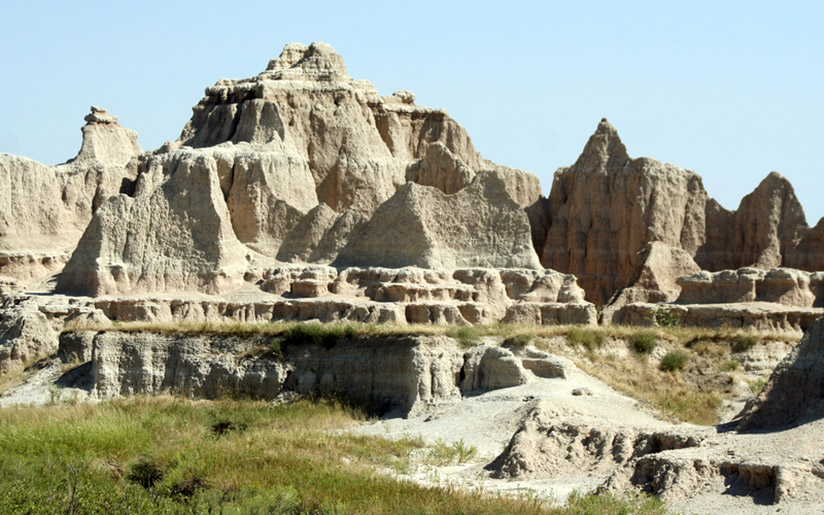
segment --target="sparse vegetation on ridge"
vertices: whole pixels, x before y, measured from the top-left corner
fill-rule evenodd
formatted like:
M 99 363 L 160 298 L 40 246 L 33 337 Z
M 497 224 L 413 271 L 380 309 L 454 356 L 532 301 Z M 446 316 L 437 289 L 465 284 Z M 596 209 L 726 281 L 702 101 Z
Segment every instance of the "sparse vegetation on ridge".
M 330 348 L 343 338 L 374 337 L 389 335 L 441 335 L 454 338 L 464 349 L 480 343 L 484 337 L 493 337 L 507 346 L 524 346 L 530 343 L 540 349 L 570 357 L 583 369 L 625 394 L 646 403 L 667 418 L 701 424 L 716 424 L 724 400 L 730 400 L 736 395 L 735 380 L 746 389 L 746 382 L 753 379 L 738 368 L 743 357 L 732 355 L 742 353 L 763 342 L 797 341 L 798 336 L 781 333 L 754 333 L 742 330 L 696 328 L 680 326 L 644 328 L 628 326 L 535 325 L 501 324 L 486 326 L 461 326 L 297 322 L 272 323 L 226 323 L 192 324 L 123 323 L 116 326 L 89 328 L 96 330 L 121 331 L 144 331 L 168 333 L 245 335 L 271 337 L 266 345 L 253 352 L 269 352 L 281 357 L 289 344 L 312 343 Z M 649 359 L 622 359 L 627 351 Z
M 69 407 L 59 406 L 5 409 L 0 424 L 0 513 L 424 513 L 602 513 L 604 505 L 628 513 L 665 513 L 661 502 L 648 497 L 572 496 L 569 507 L 551 508 L 542 499 L 492 496 L 453 487 L 429 488 L 381 474 L 376 470 L 402 467 L 423 444 L 420 439 L 389 440 L 337 432 L 363 415 L 334 401 L 304 402 L 275 406 L 255 401 L 193 401 L 170 397 L 154 397 Z M 472 447 L 458 444 L 444 447 L 451 461 L 472 459 Z
M 592 334 L 594 339 L 603 342 L 606 337 L 625 339 L 639 331 L 648 331 L 664 339 L 684 345 L 699 341 L 735 341 L 739 338 L 755 338 L 756 342 L 765 340 L 780 341 L 798 341 L 800 336 L 781 332 L 761 332 L 756 334 L 750 331 L 741 329 L 716 329 L 682 326 L 651 328 L 647 329 L 634 326 L 610 325 L 547 325 L 505 324 L 466 326 L 423 324 L 413 324 L 342 322 L 321 323 L 313 322 L 121 322 L 113 325 L 69 325 L 66 330 L 139 332 L 143 331 L 161 333 L 259 335 L 282 335 L 296 326 L 301 327 L 300 331 L 317 331 L 323 333 L 344 333 L 348 337 L 365 335 L 372 336 L 399 334 L 446 335 L 458 338 L 462 334 L 470 340 L 484 336 L 497 336 L 508 338 L 520 335 L 535 337 L 566 336 Z

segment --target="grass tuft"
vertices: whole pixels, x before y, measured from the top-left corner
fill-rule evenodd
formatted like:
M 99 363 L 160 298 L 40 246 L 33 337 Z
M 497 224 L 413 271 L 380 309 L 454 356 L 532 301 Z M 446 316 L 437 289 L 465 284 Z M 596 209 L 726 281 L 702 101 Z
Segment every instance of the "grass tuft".
M 746 352 L 758 343 L 758 339 L 756 336 L 749 334 L 738 334 L 733 341 L 732 348 L 733 352 L 738 353 Z
M 631 346 L 634 351 L 639 354 L 648 354 L 652 352 L 656 346 L 658 338 L 658 334 L 656 332 L 648 330 L 640 330 L 632 334 L 630 341 Z
M 690 356 L 689 352 L 683 349 L 674 349 L 663 356 L 659 366 L 664 371 L 671 372 L 682 368 L 688 361 Z
M 592 353 L 603 346 L 605 339 L 604 333 L 597 328 L 593 328 L 578 326 L 573 326 L 568 331 L 566 335 L 568 343 L 573 346 L 582 346 Z

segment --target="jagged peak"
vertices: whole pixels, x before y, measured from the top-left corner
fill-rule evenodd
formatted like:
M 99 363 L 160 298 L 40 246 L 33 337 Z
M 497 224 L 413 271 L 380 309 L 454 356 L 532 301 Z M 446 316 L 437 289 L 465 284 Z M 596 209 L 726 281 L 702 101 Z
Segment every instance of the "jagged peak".
M 593 134 L 589 139 L 583 151 L 573 167 L 576 171 L 589 172 L 611 172 L 616 165 L 621 169 L 629 157 L 625 147 L 620 138 L 616 129 L 608 122 L 606 118 L 602 118 Z
M 307 46 L 300 43 L 290 43 L 286 45 L 278 58 L 270 61 L 265 72 L 260 75 L 268 79 L 316 80 L 327 81 L 345 79 L 349 78 L 343 59 L 330 45 L 320 42 L 314 42 Z

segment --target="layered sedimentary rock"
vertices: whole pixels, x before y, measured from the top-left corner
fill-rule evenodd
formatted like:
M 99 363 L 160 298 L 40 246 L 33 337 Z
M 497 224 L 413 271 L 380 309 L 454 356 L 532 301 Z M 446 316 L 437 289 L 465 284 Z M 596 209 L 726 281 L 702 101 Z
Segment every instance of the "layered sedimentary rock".
M 76 158 L 63 165 L 49 166 L 20 156 L 0 155 L 0 276 L 6 276 L 29 282 L 59 271 L 65 263 L 98 206 L 110 196 L 129 189 L 136 171 L 128 162 L 141 152 L 136 133 L 117 124 L 117 119 L 99 108 L 93 107 L 84 127 L 82 148 Z
M 638 276 L 644 263 L 642 251 L 650 242 L 657 241 L 674 248 L 680 248 L 691 256 L 704 242 L 704 206 L 706 194 L 700 177 L 693 172 L 646 158 L 630 159 L 615 129 L 604 118 L 574 165 L 557 171 L 549 198 L 550 223 L 545 244 L 542 250 L 542 265 L 576 275 L 587 294 L 587 299 L 603 305 L 619 288 L 631 286 Z
M 215 334 L 165 334 L 110 331 L 106 332 L 66 332 L 60 339 L 60 354 L 66 360 L 90 361 L 93 394 L 99 398 L 166 392 L 178 392 L 190 397 L 217 398 L 227 395 L 272 399 L 284 393 L 313 394 L 342 394 L 352 401 L 363 404 L 378 414 L 397 408 L 404 415 L 414 415 L 434 405 L 457 401 L 465 393 L 524 384 L 539 376 L 563 377 L 566 363 L 534 349 L 513 351 L 497 346 L 479 346 L 465 352 L 456 341 L 446 336 L 390 335 L 379 337 L 355 336 L 332 339 L 320 343 L 267 336 L 240 337 Z
M 105 297 L 87 300 L 87 304 L 101 310 L 109 319 L 121 321 L 159 321 L 218 322 L 228 320 L 251 322 L 269 322 L 279 320 L 317 320 L 323 322 L 348 321 L 369 323 L 466 324 L 492 324 L 501 322 L 549 324 L 565 323 L 596 324 L 595 306 L 583 300 L 583 292 L 573 277 L 548 270 L 512 269 L 476 269 L 364 268 L 352 267 L 341 270 L 320 266 L 282 266 L 249 271 L 244 278 L 266 293 L 245 301 L 243 297 L 233 300 L 217 297 L 170 298 L 142 296 L 138 298 Z
M 745 197 L 736 211 L 728 211 L 707 195 L 700 177 L 693 172 L 647 158 L 631 159 L 616 130 L 603 119 L 574 165 L 557 170 L 543 218 L 547 226 L 540 259 L 544 266 L 576 275 L 587 293 L 587 299 L 600 304 L 615 302 L 612 311 L 627 303 L 673 301 L 678 295 L 677 277 L 703 269 L 711 271 L 749 267 L 761 268 L 792 267 L 813 271 L 824 269 L 824 226 L 808 229 L 803 211 L 789 182 L 776 172 L 770 173 L 753 192 Z M 542 223 L 540 209 L 533 209 L 533 225 Z
M 706 212 L 707 240 L 695 255 L 696 260 L 703 269 L 712 270 L 734 269 L 750 266 L 767 269 L 784 266 L 795 258 L 791 256 L 808 254 L 808 250 L 799 247 L 799 242 L 808 229 L 804 212 L 789 181 L 776 172 L 771 172 L 753 192 L 743 198 L 738 209 L 733 212 L 727 211 L 713 200 L 707 203 Z M 823 269 L 824 260 L 817 265 Z
M 626 305 L 641 302 L 671 302 L 677 299 L 682 292 L 677 278 L 700 271 L 699 267 L 685 251 L 679 248 L 670 246 L 658 241 L 652 241 L 640 253 L 643 263 L 637 275 L 631 282 L 632 286 L 622 288 L 612 297 L 602 311 L 602 322 L 610 323 L 615 312 Z
M 766 270 L 754 268 L 744 268 L 737 270 L 726 270 L 714 273 L 702 271 L 692 275 L 680 277 L 677 282 L 681 289 L 677 302 L 681 304 L 708 304 L 758 302 L 766 302 L 799 307 L 824 307 L 824 272 L 808 272 L 785 268 Z
M 757 397 L 749 402 L 740 415 L 741 419 L 737 428 L 739 432 L 757 431 L 785 429 L 806 422 L 824 417 L 824 350 L 824 318 L 820 318 L 805 334 L 801 341 L 774 370 L 769 380 Z
M 465 131 L 443 111 L 417 106 L 408 91 L 381 98 L 369 82 L 349 78 L 341 57 L 323 43 L 309 45 L 290 44 L 260 75 L 244 80 L 223 79 L 207 90 L 178 140 L 140 157 L 135 191 L 104 204 L 86 231 L 58 284 L 60 291 L 96 295 L 158 291 L 225 292 L 239 286 L 248 266 L 287 261 L 376 265 L 458 268 L 463 266 L 540 267 L 531 242 L 532 227 L 524 210 L 540 200 L 540 184 L 534 175 L 496 165 L 479 157 Z
M 511 268 L 541 268 L 533 247 L 531 232 L 527 215 L 507 191 L 505 174 L 494 172 L 482 172 L 474 180 L 471 185 L 450 196 L 432 188 L 422 187 L 412 183 L 405 185 L 389 200 L 381 206 L 358 234 L 351 239 L 338 256 L 337 263 L 343 265 L 416 266 L 427 268 L 488 267 Z

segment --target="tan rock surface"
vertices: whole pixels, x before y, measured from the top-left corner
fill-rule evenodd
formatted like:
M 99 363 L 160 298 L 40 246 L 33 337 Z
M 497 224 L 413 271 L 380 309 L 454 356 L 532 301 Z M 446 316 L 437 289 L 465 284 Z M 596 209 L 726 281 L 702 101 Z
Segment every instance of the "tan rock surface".
M 709 304 L 755 302 L 775 303 L 787 306 L 808 307 L 818 307 L 824 304 L 824 298 L 819 286 L 823 274 L 785 268 L 778 268 L 767 270 L 752 268 L 742 268 L 738 270 L 726 270 L 714 273 L 705 271 L 678 278 L 677 283 L 682 289 L 677 300 L 678 304 Z
M 543 266 L 575 275 L 586 292 L 588 300 L 603 304 L 619 289 L 633 284 L 644 264 L 640 252 L 649 242 L 659 241 L 673 248 L 680 248 L 691 256 L 704 242 L 704 206 L 706 194 L 700 177 L 693 172 L 646 158 L 631 159 L 614 128 L 604 118 L 574 165 L 557 171 L 549 198 L 550 225 L 542 256 Z
M 33 284 L 44 277 L 59 271 L 67 260 L 67 254 L 73 250 L 96 209 L 108 197 L 130 188 L 137 171 L 129 163 L 141 150 L 137 142 L 137 134 L 118 125 L 114 117 L 94 106 L 83 129 L 83 145 L 77 157 L 63 165 L 50 166 L 19 156 L 0 154 L 0 274 L 18 279 L 25 284 Z
M 59 291 L 96 295 L 173 291 L 217 293 L 233 290 L 249 265 L 283 261 L 329 263 L 343 253 L 349 264 L 383 265 L 539 267 L 531 242 L 531 228 L 524 209 L 539 200 L 541 184 L 532 174 L 502 167 L 481 158 L 463 129 L 442 111 L 414 105 L 414 95 L 406 91 L 382 98 L 369 82 L 349 78 L 341 58 L 330 46 L 317 42 L 308 47 L 293 43 L 259 75 L 244 80 L 225 79 L 208 88 L 178 140 L 140 157 L 135 191 L 110 201 L 90 225 L 58 284 Z M 388 258 L 371 241 L 381 231 L 394 231 L 398 235 Z M 430 187 L 404 186 L 408 169 L 413 180 L 442 189 L 447 196 Z M 99 111 L 89 121 L 96 128 L 112 121 Z M 426 229 L 415 236 L 413 219 L 425 220 Z M 367 242 L 372 254 L 364 255 L 357 242 Z M 468 186 L 479 173 L 484 177 L 475 187 Z M 384 227 L 409 221 L 413 226 Z M 414 192 L 407 203 L 403 192 Z M 347 254 L 348 245 L 359 249 Z M 369 220 L 380 206 L 380 214 Z
M 822 375 L 824 356 L 824 318 L 819 318 L 805 334 L 800 343 L 793 349 L 775 369 L 766 385 L 756 398 L 749 402 L 740 415 L 741 421 L 737 428 L 739 432 L 774 430 L 784 429 L 824 417 L 824 381 Z
M 138 135 L 135 131 L 121 127 L 117 122 L 117 117 L 107 113 L 105 109 L 95 106 L 90 106 L 91 113 L 85 117 L 86 125 L 82 127 L 83 138 L 81 148 L 77 156 L 70 162 L 91 164 L 95 162 L 109 167 L 125 167 L 131 159 L 143 152 L 138 142 Z
M 678 298 L 681 288 L 678 278 L 688 274 L 699 272 L 699 267 L 687 253 L 681 249 L 671 247 L 661 242 L 653 241 L 646 246 L 641 252 L 641 257 L 643 264 L 636 279 L 632 280 L 632 285 L 621 289 L 612 297 L 602 311 L 601 322 L 609 325 L 615 312 L 627 304 L 642 302 L 644 303 L 671 302 Z
M 527 215 L 509 194 L 503 175 L 493 172 L 483 172 L 477 176 L 470 186 L 452 195 L 447 195 L 435 189 L 410 183 L 400 188 L 394 196 L 377 210 L 372 218 L 341 252 L 336 263 L 341 265 L 418 266 L 428 268 L 453 268 L 462 267 L 539 268 L 540 264 L 532 244 L 531 231 Z

